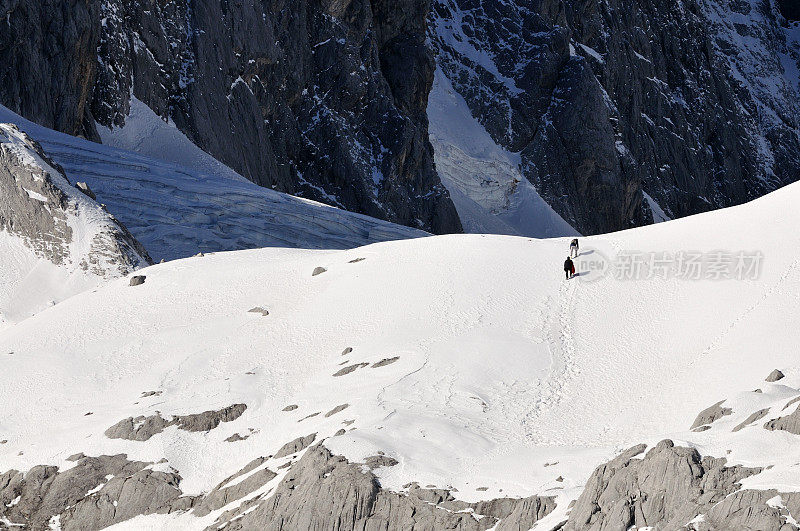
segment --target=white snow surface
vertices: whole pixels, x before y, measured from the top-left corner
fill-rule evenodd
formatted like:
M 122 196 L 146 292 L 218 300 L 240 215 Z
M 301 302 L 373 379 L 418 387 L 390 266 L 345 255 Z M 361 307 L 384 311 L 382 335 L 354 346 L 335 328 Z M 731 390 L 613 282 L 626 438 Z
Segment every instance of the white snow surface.
M 146 248 L 154 260 L 183 258 L 202 252 L 234 250 L 272 246 L 281 247 L 344 249 L 381 241 L 426 236 L 427 233 L 263 188 L 245 180 L 195 147 L 170 124 L 164 123 L 150 111 L 141 108 L 142 104 L 133 101 L 131 119 L 125 128 L 110 131 L 101 129 L 102 137 L 113 144 L 139 150 L 144 154 L 95 143 L 50 130 L 31 122 L 0 106 L 0 122 L 14 123 L 40 143 L 47 154 L 63 168 L 71 182 L 86 181 L 97 196 Z M 159 160 L 153 156 L 188 165 L 184 166 Z
M 465 100 L 453 87 L 441 68 L 437 68 L 427 110 L 429 121 L 429 136 L 434 149 L 434 157 L 439 176 L 451 195 L 466 232 L 526 236 L 540 238 L 579 235 L 576 231 L 543 200 L 534 187 L 521 173 L 519 155 L 507 151 L 496 143 L 472 114 Z
M 0 400 L 0 470 L 25 470 L 37 464 L 72 465 L 64 459 L 78 451 L 90 455 L 126 453 L 130 459 L 156 461 L 163 458 L 183 476 L 182 489 L 187 495 L 205 492 L 258 456 L 273 454 L 287 441 L 315 432 L 331 450 L 357 462 L 382 450 L 400 464 L 376 470 L 383 487 L 400 490 L 409 481 L 459 489 L 456 495 L 464 500 L 538 494 L 558 495 L 560 516 L 596 466 L 634 444 L 669 438 L 730 462 L 771 468 L 746 480 L 745 487 L 800 490 L 798 435 L 762 429 L 766 421 L 792 412 L 780 410 L 800 389 L 796 313 L 800 289 L 798 183 L 742 206 L 623 232 L 580 239 L 583 257 L 613 256 L 618 251 L 746 250 L 764 253 L 763 272 L 757 280 L 695 281 L 658 278 L 622 282 L 589 270 L 566 282 L 561 269 L 570 238 L 539 240 L 507 236 L 454 235 L 382 243 L 344 251 L 260 249 L 193 257 L 148 267 L 146 284 L 132 288 L 122 279 L 72 298 L 10 328 L 0 335 L 0 362 L 4 370 Z M 195 413 L 236 403 L 249 406 L 241 417 L 206 433 L 187 433 L 173 426 L 146 442 L 107 439 L 102 432 L 126 416 Z M 185 514 L 142 516 L 120 528 L 199 529 L 212 521 Z M 698 412 L 723 399 L 734 412 L 700 434 L 688 430 Z M 754 411 L 770 407 L 768 416 L 738 432 L 731 430 Z M 342 377 L 332 374 L 357 362 L 370 364 Z M 773 384 L 763 380 L 776 367 L 787 377 Z M 248 439 L 230 444 L 223 439 L 252 431 Z M 254 305 L 270 310 L 267 317 L 247 313 Z M 350 406 L 329 418 L 323 415 L 342 403 Z M 371 364 L 395 356 L 396 362 L 376 369 Z M 270 460 L 264 465 L 274 470 L 286 460 Z M 142 392 L 155 390 L 164 394 L 140 399 Z M 328 272 L 311 276 L 318 265 Z

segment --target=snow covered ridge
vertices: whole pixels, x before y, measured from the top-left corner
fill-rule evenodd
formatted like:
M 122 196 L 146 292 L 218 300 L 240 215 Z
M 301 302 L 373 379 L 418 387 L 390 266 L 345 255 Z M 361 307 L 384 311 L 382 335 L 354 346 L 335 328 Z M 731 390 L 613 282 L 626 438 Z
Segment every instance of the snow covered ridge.
M 0 275 L 3 281 L 0 291 L 0 326 L 6 320 L 16 320 L 86 288 L 96 286 L 101 280 L 122 276 L 151 263 L 148 254 L 124 226 L 98 204 L 71 185 L 62 172 L 45 154 L 39 145 L 14 125 L 0 123 L 0 231 Z
M 140 271 L 146 282 L 132 287 L 125 278 L 83 293 L 19 323 L 0 334 L 0 361 L 5 372 L 0 400 L 0 519 L 37 526 L 56 518 L 64 530 L 119 525 L 118 529 L 264 529 L 282 522 L 287 529 L 325 528 L 342 521 L 345 528 L 506 529 L 627 529 L 632 526 L 662 529 L 792 529 L 800 511 L 800 457 L 798 331 L 795 321 L 800 280 L 796 209 L 800 188 L 797 183 L 747 205 L 612 234 L 581 239 L 581 253 L 614 257 L 624 251 L 661 252 L 737 250 L 763 254 L 760 274 L 743 280 L 679 279 L 657 275 L 627 282 L 606 274 L 592 282 L 564 281 L 561 268 L 570 240 L 468 235 L 410 239 L 339 251 L 264 249 L 211 254 L 154 265 Z

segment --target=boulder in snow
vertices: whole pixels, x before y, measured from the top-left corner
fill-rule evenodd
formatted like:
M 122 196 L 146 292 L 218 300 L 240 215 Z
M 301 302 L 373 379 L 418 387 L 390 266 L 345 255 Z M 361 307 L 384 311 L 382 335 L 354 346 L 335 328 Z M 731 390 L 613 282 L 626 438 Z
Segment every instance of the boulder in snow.
M 767 382 L 774 382 L 782 379 L 786 376 L 778 369 L 774 369 L 767 377 L 765 380 Z

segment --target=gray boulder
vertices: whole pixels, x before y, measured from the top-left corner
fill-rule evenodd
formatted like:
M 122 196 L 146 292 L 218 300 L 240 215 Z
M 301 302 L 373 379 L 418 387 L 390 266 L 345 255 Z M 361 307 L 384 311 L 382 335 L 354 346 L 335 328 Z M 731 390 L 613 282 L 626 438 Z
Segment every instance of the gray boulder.
M 785 375 L 779 370 L 775 369 L 766 377 L 765 381 L 770 382 L 774 382 L 783 379 Z
M 137 286 L 142 285 L 145 283 L 146 277 L 145 275 L 137 275 L 132 277 L 129 283 L 129 286 Z

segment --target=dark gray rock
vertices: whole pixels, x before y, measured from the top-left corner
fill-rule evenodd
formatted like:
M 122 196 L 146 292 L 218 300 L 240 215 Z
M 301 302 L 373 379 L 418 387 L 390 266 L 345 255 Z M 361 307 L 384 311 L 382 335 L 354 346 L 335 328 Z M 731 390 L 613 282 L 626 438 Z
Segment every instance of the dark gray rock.
M 399 361 L 399 355 L 398 357 L 386 358 L 372 365 L 372 368 L 378 368 L 386 366 L 396 362 L 398 359 Z
M 248 313 L 254 313 L 259 314 L 262 316 L 267 316 L 269 315 L 269 311 L 263 308 L 259 307 L 255 307 L 249 310 L 248 309 Z
M 316 432 L 303 437 L 299 437 L 283 445 L 274 456 L 276 459 L 297 453 L 305 449 L 313 443 L 316 438 Z
M 191 432 L 209 431 L 217 427 L 220 423 L 233 421 L 240 417 L 248 407 L 244 404 L 235 404 L 217 411 L 207 411 L 197 414 L 173 416 L 170 420 L 166 420 L 158 413 L 148 416 L 131 417 L 122 420 L 105 431 L 106 436 L 113 439 L 124 439 L 138 441 L 147 441 L 153 436 L 164 431 L 166 427 L 176 425 L 179 429 Z
M 326 272 L 328 270 L 322 267 L 317 267 L 313 270 L 312 275 L 312 276 L 316 276 Z
M 774 382 L 784 378 L 785 376 L 780 370 L 776 369 L 774 369 L 767 377 L 764 381 L 770 382 Z
M 360 368 L 366 367 L 370 364 L 366 363 L 359 363 L 353 365 L 347 366 L 333 374 L 333 376 L 337 377 L 346 375 L 351 373 Z
M 724 400 L 715 404 L 700 412 L 692 425 L 690 429 L 695 429 L 701 426 L 710 424 L 722 417 L 732 414 L 732 408 L 724 408 L 720 405 L 724 403 Z
M 349 407 L 349 404 L 342 404 L 337 406 L 328 412 L 324 415 L 327 418 L 332 416 L 340 412 Z
M 382 489 L 372 472 L 364 473 L 359 465 L 333 455 L 320 444 L 309 450 L 289 471 L 272 496 L 268 498 L 246 502 L 238 508 L 223 515 L 210 529 L 216 529 L 224 525 L 226 530 L 255 529 L 357 529 L 361 530 L 382 529 L 430 529 L 487 530 L 500 522 L 499 530 L 528 529 L 537 521 L 551 512 L 555 507 L 554 498 L 501 499 L 472 504 L 456 501 L 447 490 L 440 491 L 412 488 L 406 495 Z M 476 519 L 466 509 L 472 509 L 484 518 Z
M 706 514 L 715 509 L 714 519 L 720 525 L 711 529 L 755 529 L 739 526 L 746 524 L 748 515 L 733 508 L 719 508 L 716 506 L 741 488 L 739 481 L 762 470 L 757 468 L 727 467 L 725 458 L 701 457 L 695 449 L 675 447 L 672 441 L 664 440 L 641 458 L 634 458 L 644 452 L 644 444 L 635 447 L 596 469 L 572 510 L 564 530 L 590 530 L 653 527 L 657 529 L 677 529 L 685 526 L 699 514 Z M 768 526 L 759 529 L 772 528 Z
M 47 127 L 91 139 L 98 139 L 90 106 L 97 68 L 97 50 L 100 33 L 99 2 L 80 0 L 4 0 L 0 5 L 4 28 L 0 34 L 0 103 L 26 117 Z
M 97 200 L 96 196 L 87 183 L 83 182 L 77 182 L 75 186 L 79 190 L 93 200 Z
M 137 286 L 142 285 L 145 283 L 146 277 L 145 275 L 136 275 L 131 278 L 129 285 L 132 286 Z
M 282 411 L 286 412 L 291 411 L 298 409 L 298 406 L 293 404 L 291 405 L 289 405 L 282 409 Z

